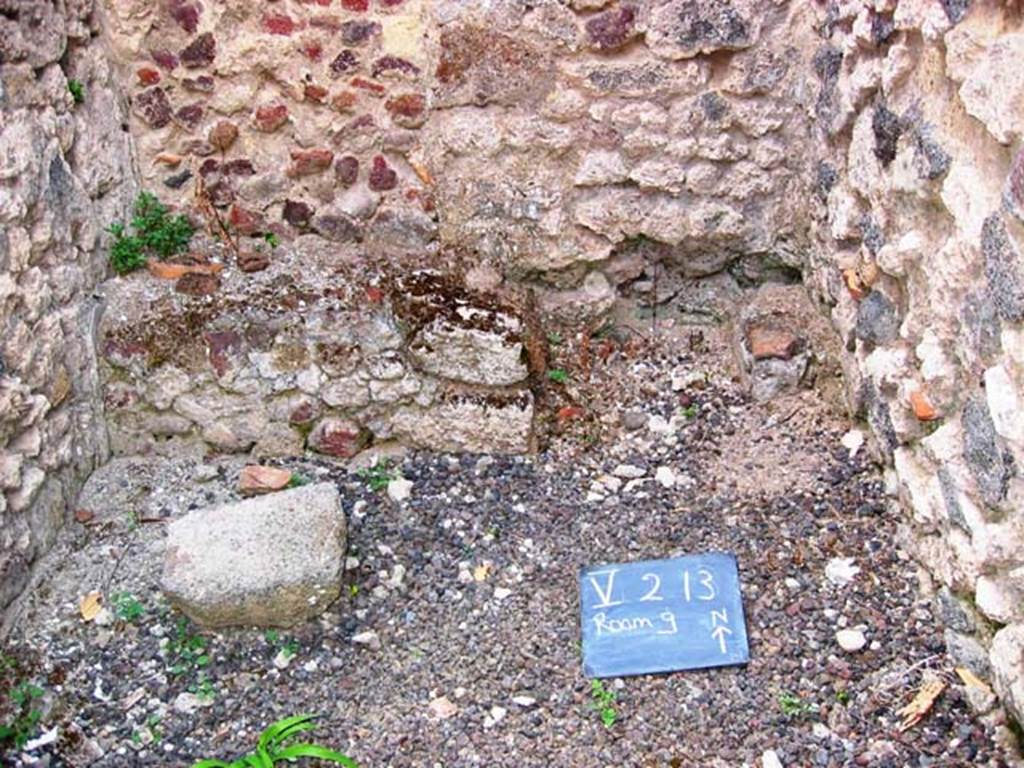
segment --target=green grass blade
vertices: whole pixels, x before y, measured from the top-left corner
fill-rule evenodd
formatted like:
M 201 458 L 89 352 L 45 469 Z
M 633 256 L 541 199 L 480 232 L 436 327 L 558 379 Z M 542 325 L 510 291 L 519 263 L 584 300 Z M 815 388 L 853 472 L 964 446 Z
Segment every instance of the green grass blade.
M 209 759 L 205 760 L 202 760 L 194 764 L 191 768 L 233 768 L 233 764 L 229 764 L 220 760 Z
M 333 762 L 348 768 L 359 768 L 357 763 L 352 759 L 342 754 L 321 746 L 312 744 L 297 744 L 285 748 L 277 752 L 275 757 L 280 760 L 294 761 L 300 758 L 306 757 Z
M 316 716 L 312 714 L 301 714 L 279 720 L 266 728 L 261 735 L 258 742 L 259 746 L 265 748 L 271 745 L 279 744 L 284 740 L 299 733 L 310 730 L 315 727 L 312 722 Z

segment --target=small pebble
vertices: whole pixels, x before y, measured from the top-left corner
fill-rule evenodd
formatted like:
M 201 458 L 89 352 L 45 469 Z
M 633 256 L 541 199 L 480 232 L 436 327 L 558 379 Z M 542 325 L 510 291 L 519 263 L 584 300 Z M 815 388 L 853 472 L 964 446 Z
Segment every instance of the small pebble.
M 612 472 L 613 476 L 621 478 L 632 479 L 640 478 L 646 476 L 646 470 L 637 466 L 629 464 L 620 464 Z
M 387 488 L 387 494 L 394 502 L 401 502 L 408 499 L 411 495 L 413 486 L 413 482 L 402 478 L 397 478 L 389 482 Z
M 858 630 L 846 629 L 837 632 L 835 637 L 838 644 L 844 651 L 852 653 L 859 651 L 864 648 L 867 642 L 864 633 Z
M 622 426 L 628 431 L 635 431 L 641 429 L 647 423 L 648 417 L 643 411 L 631 410 L 622 414 Z
M 357 634 L 352 637 L 352 642 L 358 645 L 364 645 L 374 650 L 377 650 L 381 648 L 381 642 L 377 633 L 371 629 Z

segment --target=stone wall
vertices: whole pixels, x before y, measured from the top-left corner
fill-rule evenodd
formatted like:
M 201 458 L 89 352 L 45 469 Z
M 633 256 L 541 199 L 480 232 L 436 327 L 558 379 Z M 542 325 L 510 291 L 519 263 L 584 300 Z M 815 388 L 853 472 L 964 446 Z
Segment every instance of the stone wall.
M 821 7 L 817 23 L 821 39 L 811 65 L 816 89 L 813 116 L 818 158 L 814 204 L 814 245 L 806 273 L 828 305 L 848 353 L 846 362 L 849 397 L 868 420 L 910 516 L 912 547 L 940 583 L 939 601 L 947 628 L 947 644 L 956 658 L 994 686 L 1019 723 L 1024 713 L 1024 410 L 1024 153 L 1024 17 L 1017 2 L 877 0 L 873 2 L 831 2 Z
M 404 444 L 440 450 L 522 453 L 534 450 L 534 405 L 526 352 L 530 329 L 520 318 L 520 308 L 494 295 L 470 291 L 453 279 L 413 269 L 383 285 L 368 285 L 309 255 L 277 261 L 258 275 L 227 272 L 214 295 L 190 296 L 152 279 L 114 280 L 104 288 L 109 302 L 119 310 L 108 314 L 101 325 L 101 366 L 112 449 L 118 453 L 252 452 L 258 456 L 302 456 L 307 449 L 330 456 L 348 459 L 375 441 L 396 439 Z
M 212 245 L 228 266 L 207 296 L 188 300 L 144 275 L 112 281 L 106 290 L 113 311 L 104 325 L 104 377 L 116 451 L 200 449 L 285 453 L 321 448 L 322 422 L 341 429 L 358 443 L 394 437 L 431 448 L 528 450 L 534 443 L 526 331 L 541 325 L 591 323 L 610 308 L 619 287 L 641 281 L 658 268 L 693 277 L 719 273 L 741 258 L 797 266 L 807 235 L 804 159 L 792 149 L 805 145 L 804 54 L 793 28 L 813 39 L 810 12 L 800 4 L 657 2 L 422 2 L 418 0 L 328 0 L 262 3 L 171 0 L 163 3 L 110 2 L 114 54 L 132 94 L 132 123 L 144 183 L 172 205 L 194 211 L 200 187 L 244 254 L 258 247 L 270 263 L 266 272 L 241 274 L 231 251 Z M 380 289 L 426 267 L 465 277 L 460 314 L 446 314 L 443 328 L 402 319 L 401 292 Z M 160 307 L 169 327 L 192 323 L 197 351 L 187 366 L 154 352 L 153 307 Z M 336 337 L 358 350 L 339 367 L 314 349 L 317 339 Z M 276 290 L 313 298 L 308 306 L 283 308 L 272 321 L 264 306 Z M 295 423 L 288 413 L 300 400 L 313 415 L 310 423 Z M 498 307 L 502 332 L 484 329 L 490 308 Z M 260 238 L 270 231 L 285 244 L 271 253 Z M 363 327 L 390 333 L 387 342 L 361 337 Z M 247 294 L 264 315 L 241 317 Z M 220 369 L 213 358 L 232 358 L 230 378 Z M 457 299 L 432 299 L 439 308 Z
M 123 122 L 125 111 L 101 42 L 101 24 L 90 0 L 5 0 L 0 3 L 0 608 L 5 607 L 27 582 L 31 562 L 48 548 L 69 513 L 81 482 L 107 453 L 92 335 L 101 309 L 92 292 L 106 274 L 105 256 L 98 248 L 104 223 L 123 210 L 134 186 L 128 139 Z M 80 104 L 69 91 L 69 79 L 82 84 Z

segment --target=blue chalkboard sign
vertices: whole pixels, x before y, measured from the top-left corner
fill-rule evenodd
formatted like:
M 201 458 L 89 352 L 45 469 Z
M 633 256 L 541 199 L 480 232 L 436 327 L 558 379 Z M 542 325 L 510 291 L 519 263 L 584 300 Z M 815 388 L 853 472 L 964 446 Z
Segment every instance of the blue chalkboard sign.
M 602 678 L 741 664 L 750 661 L 735 555 L 714 553 L 667 559 L 595 566 L 582 569 L 579 577 L 584 666 L 586 676 Z

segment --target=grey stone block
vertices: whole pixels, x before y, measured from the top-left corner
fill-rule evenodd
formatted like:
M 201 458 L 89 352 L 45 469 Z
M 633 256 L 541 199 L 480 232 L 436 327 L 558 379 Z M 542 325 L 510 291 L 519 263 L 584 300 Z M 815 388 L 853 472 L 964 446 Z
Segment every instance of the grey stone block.
M 169 601 L 197 623 L 207 627 L 242 626 L 292 626 L 321 613 L 340 595 L 346 539 L 345 519 L 336 487 L 330 483 L 319 483 L 215 508 L 195 511 L 169 525 L 167 547 L 161 586 Z

